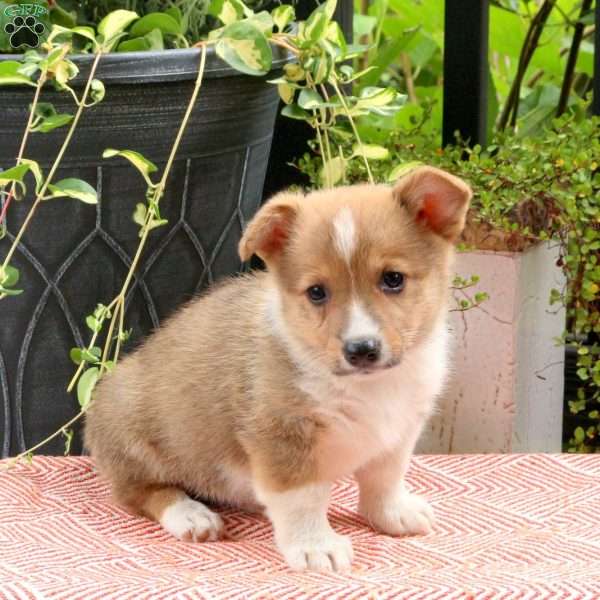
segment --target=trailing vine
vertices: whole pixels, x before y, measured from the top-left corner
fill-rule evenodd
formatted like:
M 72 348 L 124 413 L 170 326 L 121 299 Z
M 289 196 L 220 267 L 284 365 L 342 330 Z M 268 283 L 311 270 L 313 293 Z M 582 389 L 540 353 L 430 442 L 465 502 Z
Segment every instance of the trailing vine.
M 368 87 L 357 97 L 347 94 L 342 87 L 368 71 L 356 73 L 346 62 L 352 56 L 339 26 L 332 19 L 336 4 L 335 0 L 329 0 L 317 8 L 305 22 L 294 24 L 294 9 L 290 6 L 278 6 L 271 13 L 264 11 L 256 13 L 239 0 L 224 0 L 215 4 L 214 14 L 223 25 L 195 44 L 200 50 L 200 62 L 194 89 L 159 181 L 152 180 L 156 165 L 133 149 L 105 149 L 103 158 L 121 157 L 129 161 L 147 182 L 146 201 L 136 205 L 132 218 L 140 227 L 140 241 L 120 291 L 109 303 L 100 303 L 85 320 L 91 334 L 88 345 L 71 349 L 70 357 L 77 366 L 67 391 L 76 389 L 80 410 L 74 417 L 45 439 L 9 461 L 9 466 L 33 453 L 58 436 L 63 435 L 67 453 L 73 437 L 71 426 L 84 415 L 92 399 L 94 387 L 103 375 L 113 369 L 130 334 L 125 326 L 126 296 L 151 231 L 167 223 L 161 216 L 159 207 L 175 156 L 202 84 L 208 48 L 213 46 L 217 55 L 241 73 L 263 77 L 271 70 L 273 61 L 272 46 L 279 46 L 290 54 L 281 76 L 273 81 L 285 105 L 282 113 L 292 118 L 305 120 L 316 131 L 323 156 L 328 156 L 321 177 L 323 185 L 334 186 L 340 179 L 340 166 L 345 159 L 339 145 L 332 147 L 331 132 L 339 128 L 340 119 L 348 122 L 354 137 L 352 156 L 360 157 L 369 181 L 373 181 L 368 160 L 382 151 L 380 147 L 363 144 L 355 123 L 357 117 L 367 114 L 395 114 L 405 100 L 391 88 Z M 11 185 L 3 211 L 3 219 L 12 198 L 21 198 L 25 191 L 25 175 L 32 173 L 37 184 L 33 203 L 0 268 L 0 300 L 23 293 L 17 286 L 20 272 L 10 263 L 22 237 L 42 203 L 53 198 L 67 196 L 92 204 L 98 201 L 95 189 L 84 181 L 70 178 L 54 183 L 53 178 L 74 135 L 83 111 L 92 107 L 104 98 L 104 86 L 94 76 L 102 56 L 122 44 L 122 40 L 145 30 L 139 23 L 151 16 L 159 26 L 165 21 L 148 14 L 140 19 L 134 11 L 116 10 L 104 17 L 95 32 L 92 27 L 77 25 L 70 28 L 55 25 L 45 46 L 46 56 L 35 52 L 26 53 L 23 62 L 9 61 L 0 64 L 0 85 L 33 85 L 36 89 L 16 166 L 0 173 L 0 188 Z M 68 124 L 67 133 L 46 177 L 35 161 L 24 158 L 27 138 L 34 131 L 49 131 Z M 50 104 L 40 111 L 39 96 L 49 79 L 74 98 L 77 108 L 74 115 L 59 115 Z M 69 58 L 74 37 L 78 39 L 77 47 L 95 54 L 81 97 L 69 83 L 79 73 L 76 64 Z M 173 10 L 169 17 L 176 20 L 182 16 Z M 98 345 L 101 335 L 105 335 L 103 346 Z

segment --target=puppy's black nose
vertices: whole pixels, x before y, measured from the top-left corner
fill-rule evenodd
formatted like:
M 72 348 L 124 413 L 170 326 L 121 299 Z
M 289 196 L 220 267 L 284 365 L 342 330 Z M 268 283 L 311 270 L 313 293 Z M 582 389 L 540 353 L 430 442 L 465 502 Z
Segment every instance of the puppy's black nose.
M 381 344 L 379 340 L 375 338 L 363 338 L 346 341 L 344 345 L 343 352 L 346 359 L 353 367 L 364 367 L 371 366 L 379 360 L 381 351 Z

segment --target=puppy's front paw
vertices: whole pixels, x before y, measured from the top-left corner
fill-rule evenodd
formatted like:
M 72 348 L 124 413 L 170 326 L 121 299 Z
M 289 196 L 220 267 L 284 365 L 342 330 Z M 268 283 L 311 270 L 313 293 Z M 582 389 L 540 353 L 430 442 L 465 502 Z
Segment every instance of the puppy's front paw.
M 279 546 L 286 561 L 291 568 L 295 570 L 336 571 L 340 572 L 349 570 L 353 559 L 353 552 L 350 540 L 346 537 L 330 531 L 304 539 L 291 540 L 285 543 L 281 542 Z
M 214 541 L 223 536 L 223 523 L 220 517 L 201 503 L 186 497 L 173 503 L 165 509 L 160 520 L 161 525 L 170 533 L 181 540 L 191 542 Z
M 403 535 L 426 534 L 431 532 L 435 522 L 433 510 L 429 504 L 424 499 L 417 495 L 405 492 L 392 498 L 384 500 L 373 506 L 361 507 L 361 513 L 375 529 L 394 536 Z

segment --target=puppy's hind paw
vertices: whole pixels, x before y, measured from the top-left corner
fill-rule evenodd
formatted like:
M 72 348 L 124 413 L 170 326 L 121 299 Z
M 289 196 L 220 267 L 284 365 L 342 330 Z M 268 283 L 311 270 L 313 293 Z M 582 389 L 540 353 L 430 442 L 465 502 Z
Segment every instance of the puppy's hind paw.
M 161 525 L 170 533 L 181 540 L 190 542 L 216 541 L 224 536 L 224 527 L 220 516 L 209 509 L 203 504 L 186 497 L 176 501 L 165 509 L 160 520 Z

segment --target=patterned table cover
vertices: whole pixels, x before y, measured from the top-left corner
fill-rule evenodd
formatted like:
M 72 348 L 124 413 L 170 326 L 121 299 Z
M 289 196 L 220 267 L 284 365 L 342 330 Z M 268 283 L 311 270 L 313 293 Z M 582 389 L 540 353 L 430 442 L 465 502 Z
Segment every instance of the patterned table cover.
M 230 510 L 221 511 L 232 541 L 192 544 L 177 541 L 151 521 L 131 516 L 111 502 L 106 482 L 99 478 L 88 458 L 36 457 L 33 463 L 0 473 L 0 598 L 104 599 L 145 598 L 267 599 L 444 598 L 600 598 L 600 457 L 591 455 L 530 455 L 415 456 L 409 474 L 410 488 L 428 498 L 438 514 L 435 532 L 422 537 L 394 538 L 374 533 L 356 513 L 357 489 L 352 479 L 341 482 L 335 489 L 330 516 L 334 529 L 352 537 L 355 553 L 355 566 L 350 574 L 295 573 L 287 568 L 274 548 L 271 527 L 266 519 Z

